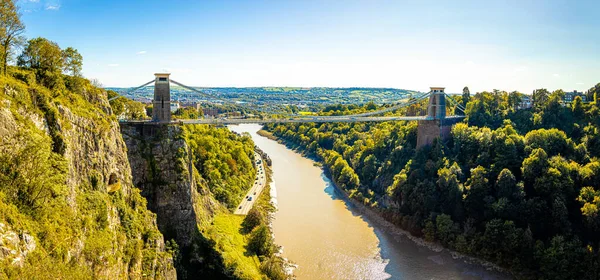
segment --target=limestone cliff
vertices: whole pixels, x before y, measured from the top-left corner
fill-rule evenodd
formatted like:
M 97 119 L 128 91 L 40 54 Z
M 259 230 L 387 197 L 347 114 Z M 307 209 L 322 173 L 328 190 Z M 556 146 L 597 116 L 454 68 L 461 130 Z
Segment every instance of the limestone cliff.
M 205 183 L 192 163 L 190 151 L 180 126 L 172 125 L 135 124 L 122 124 L 121 130 L 128 149 L 128 155 L 133 174 L 133 184 L 142 191 L 142 195 L 148 200 L 149 209 L 157 214 L 158 225 L 166 240 L 174 240 L 181 249 L 177 266 L 178 276 L 183 279 L 190 278 L 194 275 L 200 275 L 211 278 L 216 277 L 220 278 L 225 277 L 221 258 L 210 242 L 198 229 L 205 225 L 211 223 L 214 213 L 222 207 L 212 196 Z
M 0 80 L 0 275 L 18 278 L 99 278 L 103 279 L 148 278 L 171 279 L 176 278 L 171 254 L 166 251 L 162 235 L 157 229 L 156 216 L 146 209 L 146 202 L 132 184 L 131 170 L 119 126 L 107 100 L 105 91 L 92 86 L 87 80 L 65 76 L 51 90 L 35 82 L 30 73 L 21 71 L 14 77 L 28 77 L 22 81 L 8 77 Z

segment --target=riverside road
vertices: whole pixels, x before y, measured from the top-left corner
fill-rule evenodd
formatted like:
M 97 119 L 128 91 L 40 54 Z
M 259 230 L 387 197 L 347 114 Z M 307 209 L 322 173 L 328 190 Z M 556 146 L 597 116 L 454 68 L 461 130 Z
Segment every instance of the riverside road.
M 264 162 L 262 158 L 258 153 L 254 152 L 254 154 L 257 170 L 256 174 L 256 178 L 252 186 L 242 201 L 235 210 L 234 214 L 241 215 L 247 215 L 249 211 L 263 190 L 266 184 L 266 172 L 264 166 Z

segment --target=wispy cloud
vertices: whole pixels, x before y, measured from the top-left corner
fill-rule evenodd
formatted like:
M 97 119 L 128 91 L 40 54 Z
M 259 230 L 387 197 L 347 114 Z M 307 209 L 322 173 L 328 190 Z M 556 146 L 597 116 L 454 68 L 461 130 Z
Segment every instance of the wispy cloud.
M 515 68 L 514 67 L 513 72 L 523 72 L 527 70 L 527 67 L 523 66 L 520 66 Z
M 163 71 L 169 73 L 180 73 L 178 74 L 185 73 L 191 73 L 192 71 L 192 69 L 186 68 L 164 68 Z
M 47 10 L 58 11 L 60 8 L 61 7 L 60 4 L 47 4 L 45 8 Z
M 559 77 L 560 75 L 555 73 L 554 75 L 553 73 L 553 77 Z
M 115 63 L 113 64 L 108 64 L 109 67 L 117 67 L 120 65 Z
M 147 53 L 147 51 L 143 50 L 145 51 L 140 51 L 135 54 L 139 55 L 143 55 Z

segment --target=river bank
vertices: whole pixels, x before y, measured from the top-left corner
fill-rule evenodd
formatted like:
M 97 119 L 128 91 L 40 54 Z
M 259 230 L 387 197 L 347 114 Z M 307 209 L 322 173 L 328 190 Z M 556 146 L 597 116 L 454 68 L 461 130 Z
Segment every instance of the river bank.
M 317 161 L 304 156 L 280 143 L 257 134 L 261 125 L 240 125 L 229 128 L 242 133 L 249 133 L 257 146 L 269 154 L 272 160 L 273 180 L 276 184 L 277 208 L 273 222 L 273 231 L 276 243 L 283 248 L 282 256 L 294 261 L 299 267 L 293 272 L 298 279 L 372 279 L 481 279 L 492 280 L 509 278 L 489 271 L 484 267 L 457 260 L 445 250 L 438 252 L 417 244 L 405 236 L 391 233 L 389 229 L 362 212 L 335 187 Z
M 267 224 L 273 239 L 275 239 L 275 235 L 273 229 L 273 220 L 275 219 L 275 215 L 277 211 L 277 193 L 275 184 L 272 175 L 273 172 L 269 164 L 264 164 L 266 179 L 266 185 L 263 191 L 259 197 L 259 204 L 266 209 L 267 217 Z M 283 247 L 275 243 L 277 250 L 273 255 L 281 261 L 280 266 L 282 267 L 289 279 L 297 279 L 294 275 L 294 271 L 298 266 L 293 261 L 288 259 L 283 256 Z M 260 150 L 264 160 L 268 158 L 268 154 L 261 150 Z M 265 201 L 268 200 L 268 203 Z
M 329 173 L 330 172 L 325 172 L 330 180 L 332 180 L 337 192 L 343 196 L 350 203 L 359 210 L 360 213 L 367 216 L 370 220 L 374 222 L 379 226 L 386 229 L 385 230 L 389 233 L 407 238 L 419 245 L 427 248 L 433 251 L 438 252 L 446 251 L 452 255 L 455 260 L 463 260 L 471 264 L 475 264 L 480 265 L 491 271 L 494 271 L 502 273 L 508 273 L 504 268 L 500 267 L 493 263 L 457 252 L 448 249 L 439 244 L 427 241 L 425 239 L 413 235 L 409 232 L 394 224 L 385 218 L 382 211 L 365 205 L 359 201 L 351 197 L 333 181 Z
M 434 252 L 446 252 L 451 255 L 454 260 L 459 260 L 468 264 L 472 264 L 484 267 L 488 271 L 501 274 L 507 278 L 512 278 L 505 269 L 493 263 L 474 257 L 470 256 L 448 249 L 437 243 L 427 241 L 420 237 L 414 235 L 387 219 L 383 210 L 368 206 L 352 197 L 344 190 L 337 185 L 321 159 L 315 156 L 308 154 L 302 147 L 291 145 L 284 140 L 272 134 L 271 132 L 261 129 L 257 134 L 277 142 L 295 151 L 305 157 L 315 161 L 315 165 L 322 169 L 324 173 L 331 182 L 337 194 L 354 207 L 358 213 L 365 216 L 378 227 L 382 229 L 388 233 L 401 238 L 407 238 L 419 246 L 424 247 Z M 432 261 L 439 263 L 440 259 L 432 258 Z

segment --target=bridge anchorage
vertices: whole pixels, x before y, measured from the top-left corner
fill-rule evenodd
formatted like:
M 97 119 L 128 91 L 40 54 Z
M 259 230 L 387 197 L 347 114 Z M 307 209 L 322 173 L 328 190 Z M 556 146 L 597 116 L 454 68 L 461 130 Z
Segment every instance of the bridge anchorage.
M 188 90 L 201 97 L 210 99 L 215 97 L 197 89 L 172 80 L 169 73 L 155 73 L 155 79 L 135 88 L 131 89 L 130 93 L 154 83 L 154 92 L 152 116 L 152 120 L 136 121 L 125 121 L 121 123 L 150 125 L 157 124 L 211 124 L 220 125 L 253 123 L 257 124 L 272 123 L 317 123 L 340 122 L 372 122 L 395 121 L 418 121 L 417 148 L 429 145 L 437 138 L 445 139 L 450 135 L 451 127 L 464 118 L 464 107 L 445 92 L 445 87 L 431 87 L 430 91 L 408 99 L 395 102 L 378 110 L 359 114 L 335 116 L 300 116 L 282 112 L 266 111 L 258 107 L 253 107 L 247 104 L 235 104 L 248 109 L 265 113 L 269 116 L 275 115 L 280 116 L 260 119 L 256 118 L 233 119 L 219 118 L 184 120 L 171 120 L 171 111 L 170 84 L 171 82 Z M 384 115 L 393 112 L 400 112 L 400 115 Z M 447 107 L 447 101 L 451 103 L 451 107 Z

